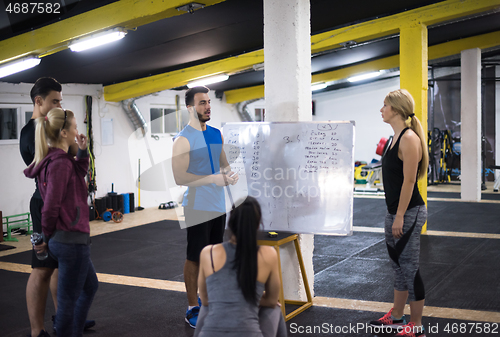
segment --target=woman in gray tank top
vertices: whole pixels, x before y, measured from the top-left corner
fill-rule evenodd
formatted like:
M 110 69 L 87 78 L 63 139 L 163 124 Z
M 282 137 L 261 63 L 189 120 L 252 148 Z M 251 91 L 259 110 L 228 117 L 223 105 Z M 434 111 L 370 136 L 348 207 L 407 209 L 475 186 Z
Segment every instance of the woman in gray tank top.
M 277 305 L 280 285 L 277 254 L 273 247 L 266 246 L 258 247 L 257 242 L 257 233 L 261 220 L 261 210 L 257 200 L 249 196 L 243 201 L 237 202 L 238 206 L 231 213 L 228 225 L 232 233 L 230 241 L 215 245 L 205 246 L 200 255 L 200 269 L 198 282 L 199 292 L 202 304 L 194 337 L 218 337 L 227 336 L 250 337 L 286 336 L 286 326 L 280 309 Z

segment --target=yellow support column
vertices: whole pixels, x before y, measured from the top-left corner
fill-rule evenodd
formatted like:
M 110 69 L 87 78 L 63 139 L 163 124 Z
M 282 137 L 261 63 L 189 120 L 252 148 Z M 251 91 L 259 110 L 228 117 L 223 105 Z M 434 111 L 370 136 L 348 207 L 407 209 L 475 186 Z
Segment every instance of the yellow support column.
M 426 25 L 419 22 L 413 22 L 400 27 L 400 87 L 409 90 L 415 101 L 415 115 L 420 121 L 422 125 L 427 145 L 427 119 L 428 115 L 427 110 L 428 74 L 428 34 Z M 424 179 L 419 180 L 418 184 L 420 192 L 427 205 L 427 174 Z M 427 222 L 422 229 L 422 233 L 425 233 L 427 229 Z

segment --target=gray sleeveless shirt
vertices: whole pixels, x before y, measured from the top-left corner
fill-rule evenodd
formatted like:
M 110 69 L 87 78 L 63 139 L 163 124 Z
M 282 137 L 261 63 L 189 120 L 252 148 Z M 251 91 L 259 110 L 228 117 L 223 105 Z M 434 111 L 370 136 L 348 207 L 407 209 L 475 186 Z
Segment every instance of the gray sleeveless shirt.
M 256 295 L 257 300 L 255 304 L 251 304 L 246 301 L 241 290 L 238 285 L 237 276 L 237 270 L 233 268 L 236 250 L 236 246 L 228 242 L 223 242 L 223 246 L 226 252 L 226 261 L 223 267 L 219 270 L 206 278 L 207 289 L 209 305 L 209 311 L 202 329 L 202 336 L 229 336 L 232 332 L 236 336 L 240 337 L 247 336 L 262 336 L 259 326 L 259 303 L 264 291 L 264 284 L 257 282 L 256 287 Z

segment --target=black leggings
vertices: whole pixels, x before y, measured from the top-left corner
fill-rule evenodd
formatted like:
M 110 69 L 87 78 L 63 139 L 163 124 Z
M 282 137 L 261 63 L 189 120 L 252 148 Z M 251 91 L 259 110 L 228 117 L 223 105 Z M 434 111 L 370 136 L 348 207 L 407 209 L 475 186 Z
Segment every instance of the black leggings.
M 391 259 L 394 272 L 394 289 L 400 291 L 408 291 L 410 301 L 417 301 L 425 299 L 425 292 L 423 283 L 419 271 L 420 237 L 421 230 L 427 218 L 427 210 L 425 205 L 414 207 L 406 211 L 404 216 L 403 235 L 400 239 L 395 239 L 392 234 L 392 226 L 394 221 L 395 215 L 387 213 L 385 221 L 385 235 L 388 252 Z

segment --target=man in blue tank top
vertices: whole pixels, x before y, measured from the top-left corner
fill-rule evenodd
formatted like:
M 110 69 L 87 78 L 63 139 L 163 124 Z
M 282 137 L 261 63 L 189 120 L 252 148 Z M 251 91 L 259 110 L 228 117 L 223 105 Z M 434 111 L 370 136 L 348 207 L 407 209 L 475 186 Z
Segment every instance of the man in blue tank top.
M 196 325 L 199 311 L 198 292 L 197 282 L 198 278 L 200 252 L 206 245 L 219 243 L 223 241 L 226 218 L 225 201 L 223 188 L 230 184 L 234 185 L 238 180 L 238 175 L 232 172 L 223 149 L 223 138 L 220 130 L 206 124 L 210 119 L 211 113 L 209 89 L 203 86 L 188 89 L 185 94 L 185 104 L 188 109 L 190 118 L 188 125 L 174 138 L 172 167 L 175 180 L 178 185 L 188 186 L 183 201 L 185 220 L 187 227 L 187 255 L 184 268 L 184 278 L 188 301 L 188 307 L 185 320 L 193 329 Z

